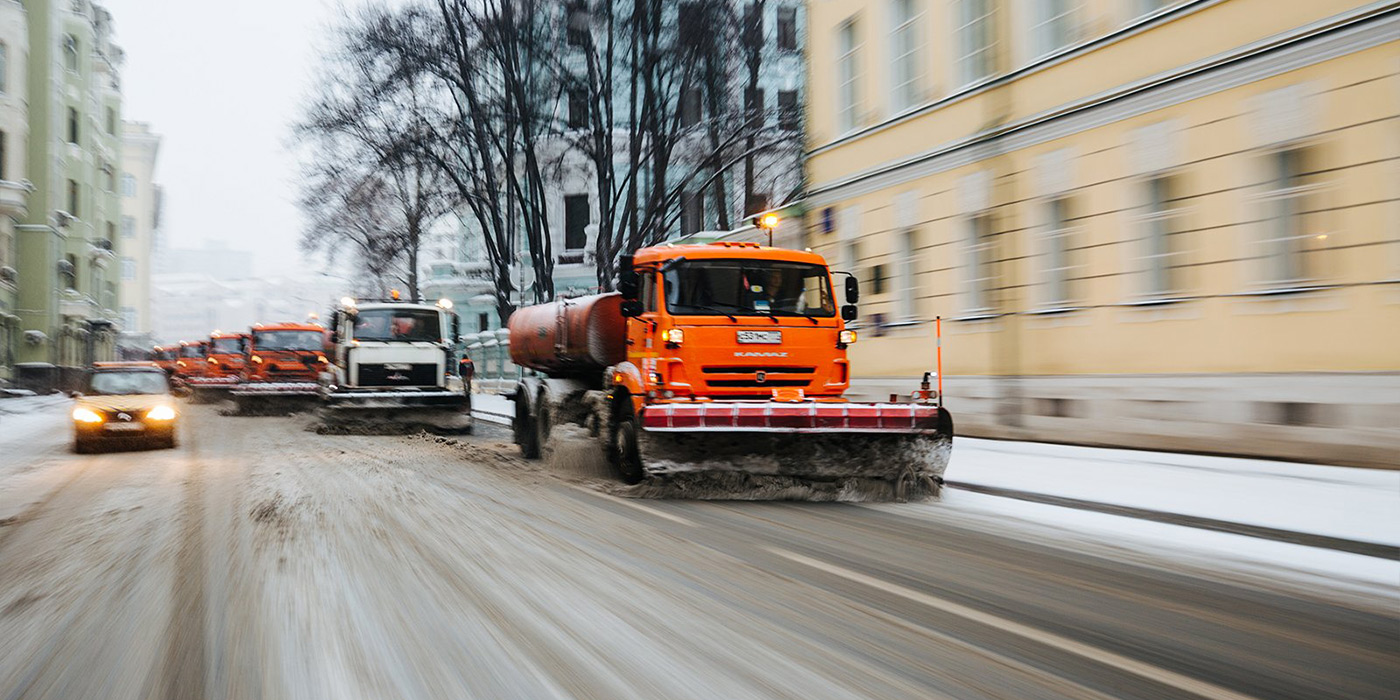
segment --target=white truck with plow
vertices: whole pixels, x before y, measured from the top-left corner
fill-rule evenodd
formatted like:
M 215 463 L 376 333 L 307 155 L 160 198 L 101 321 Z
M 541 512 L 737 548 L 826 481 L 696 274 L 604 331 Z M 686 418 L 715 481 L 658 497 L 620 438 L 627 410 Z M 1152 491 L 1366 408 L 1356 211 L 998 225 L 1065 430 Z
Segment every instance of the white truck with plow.
M 459 321 L 450 301 L 445 299 L 433 304 L 404 302 L 398 300 L 358 301 L 346 297 L 335 311 L 331 323 L 332 363 L 321 376 L 321 432 L 398 432 L 421 429 L 443 432 L 470 433 L 472 425 L 470 389 L 461 375 L 457 347 Z

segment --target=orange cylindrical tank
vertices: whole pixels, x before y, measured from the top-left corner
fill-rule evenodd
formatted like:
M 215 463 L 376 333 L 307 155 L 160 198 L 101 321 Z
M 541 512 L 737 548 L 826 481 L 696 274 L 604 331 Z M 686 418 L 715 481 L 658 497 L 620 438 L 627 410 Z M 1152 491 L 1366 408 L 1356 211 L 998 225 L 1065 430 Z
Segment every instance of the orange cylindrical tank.
M 518 365 L 558 376 L 585 373 L 602 369 L 626 359 L 626 321 L 620 310 L 622 299 L 616 292 L 535 305 L 518 309 L 510 316 L 508 323 L 511 359 Z

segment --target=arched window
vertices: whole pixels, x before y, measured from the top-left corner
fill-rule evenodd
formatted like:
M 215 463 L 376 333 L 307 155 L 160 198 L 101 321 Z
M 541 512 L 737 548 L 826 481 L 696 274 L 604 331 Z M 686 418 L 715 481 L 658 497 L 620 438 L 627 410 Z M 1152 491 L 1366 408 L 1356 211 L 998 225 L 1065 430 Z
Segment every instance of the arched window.
M 8 47 L 4 42 L 0 42 L 0 94 L 6 93 L 8 89 Z
M 70 71 L 76 72 L 78 69 L 78 41 L 73 35 L 69 34 L 64 36 L 64 43 L 63 47 L 64 61 L 65 68 Z

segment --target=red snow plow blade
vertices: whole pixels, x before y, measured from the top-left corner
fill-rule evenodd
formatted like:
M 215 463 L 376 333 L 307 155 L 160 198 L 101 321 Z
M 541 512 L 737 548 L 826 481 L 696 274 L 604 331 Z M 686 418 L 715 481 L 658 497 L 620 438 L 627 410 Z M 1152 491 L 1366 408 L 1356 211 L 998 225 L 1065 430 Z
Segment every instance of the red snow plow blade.
M 889 482 L 901 498 L 911 490 L 936 493 L 950 456 L 953 427 L 948 411 L 932 404 L 785 402 L 702 402 L 647 405 L 641 417 L 640 456 L 644 471 L 652 476 L 724 472 L 796 478 L 813 481 L 867 480 Z

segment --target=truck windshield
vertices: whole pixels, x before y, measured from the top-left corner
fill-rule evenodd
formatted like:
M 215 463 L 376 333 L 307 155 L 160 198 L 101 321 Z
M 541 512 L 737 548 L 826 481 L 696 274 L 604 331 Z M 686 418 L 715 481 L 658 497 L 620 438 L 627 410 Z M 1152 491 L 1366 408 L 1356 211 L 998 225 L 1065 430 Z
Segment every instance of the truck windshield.
M 354 320 L 353 339 L 364 341 L 410 342 L 415 341 L 440 342 L 442 338 L 440 319 L 438 311 L 424 309 L 396 308 L 362 309 Z
M 186 346 L 182 346 L 180 353 L 180 357 L 191 358 L 204 357 L 204 351 L 203 346 L 197 345 L 188 345 Z
M 835 312 L 828 271 L 823 266 L 805 263 L 753 260 L 696 260 L 675 264 L 665 274 L 665 298 L 669 312 L 676 315 L 798 315 L 812 317 L 832 317 Z
M 323 350 L 323 335 L 320 331 L 300 330 L 280 330 L 278 331 L 262 331 L 254 333 L 254 342 L 257 349 L 267 351 L 318 351 Z
M 244 350 L 244 343 L 242 338 L 216 338 L 211 341 L 210 354 L 242 354 Z
M 113 372 L 105 371 L 94 373 L 91 377 L 89 384 L 90 394 L 98 395 L 165 394 L 169 388 L 164 372 L 153 371 Z

